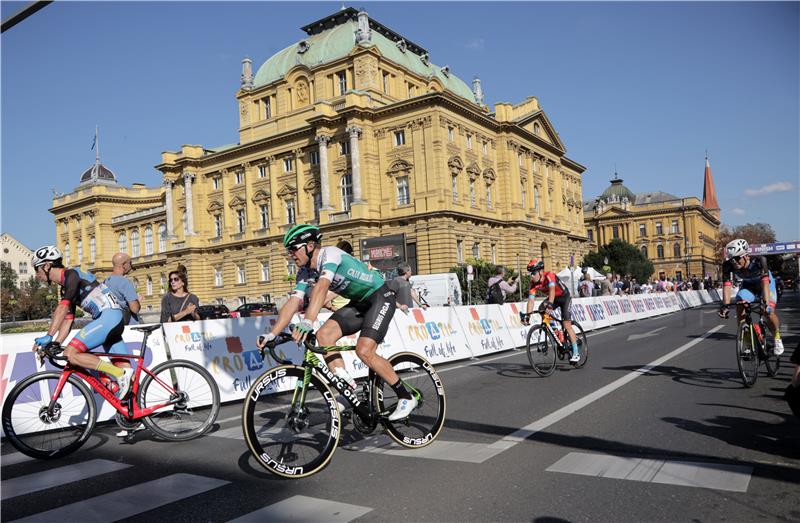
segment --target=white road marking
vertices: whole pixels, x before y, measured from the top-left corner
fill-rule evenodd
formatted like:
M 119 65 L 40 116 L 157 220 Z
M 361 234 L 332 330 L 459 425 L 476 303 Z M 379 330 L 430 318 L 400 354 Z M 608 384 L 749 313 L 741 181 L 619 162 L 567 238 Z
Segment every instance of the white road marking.
M 260 523 L 266 521 L 273 523 L 288 523 L 292 522 L 315 523 L 347 523 L 373 510 L 372 508 L 305 496 L 296 495 L 277 503 L 273 504 L 230 521 L 229 523 Z
M 650 337 L 657 336 L 660 331 L 667 328 L 666 326 L 662 326 L 646 333 L 638 334 L 632 334 L 628 336 L 626 341 L 630 341 L 642 339 Z
M 102 459 L 95 459 L 89 461 L 68 465 L 2 481 L 2 500 L 62 485 L 66 483 L 74 482 L 130 467 L 130 465 Z
M 738 492 L 747 492 L 753 468 L 749 466 L 728 464 L 647 459 L 575 452 L 571 452 L 545 470 L 552 472 L 558 472 L 590 476 L 705 488 Z
M 436 440 L 429 445 L 418 449 L 412 449 L 396 445 L 392 439 L 385 435 L 377 435 L 360 440 L 352 444 L 342 447 L 347 450 L 373 453 L 415 458 L 434 459 L 449 461 L 455 461 L 471 463 L 481 463 L 498 453 L 489 449 L 485 443 L 476 443 Z
M 227 481 L 190 474 L 181 473 L 154 480 L 67 505 L 21 519 L 16 522 L 51 522 L 55 521 L 68 522 L 73 521 L 102 523 L 107 521 L 125 519 L 176 501 L 214 489 L 229 483 Z

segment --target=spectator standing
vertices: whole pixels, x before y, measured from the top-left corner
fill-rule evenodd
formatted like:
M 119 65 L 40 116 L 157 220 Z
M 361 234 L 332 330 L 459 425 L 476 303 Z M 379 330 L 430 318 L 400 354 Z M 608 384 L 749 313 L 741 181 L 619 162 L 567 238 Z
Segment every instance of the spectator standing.
M 496 271 L 494 276 L 490 277 L 487 283 L 487 303 L 495 303 L 495 301 L 490 299 L 492 292 L 492 287 L 497 284 L 502 293 L 503 301 L 504 302 L 507 295 L 517 291 L 517 283 L 516 278 L 511 277 L 506 281 L 505 279 L 506 271 L 503 266 L 497 266 Z
M 592 281 L 591 276 L 587 271 L 579 285 L 579 297 L 591 297 L 593 293 L 594 285 Z
M 132 269 L 132 264 L 130 256 L 124 253 L 116 253 L 112 258 L 112 273 L 104 282 L 107 287 L 112 291 L 116 300 L 123 310 L 123 320 L 125 324 L 135 325 L 139 323 L 138 314 L 141 307 L 138 295 L 132 283 L 125 277 Z
M 199 301 L 198 297 L 188 291 L 188 279 L 186 273 L 180 270 L 176 270 L 169 273 L 168 283 L 170 287 L 169 291 L 163 296 L 161 303 L 161 323 L 168 322 L 183 321 L 200 319 L 199 314 L 196 309 L 199 305 Z
M 608 273 L 605 279 L 601 281 L 601 296 L 609 296 L 613 294 L 613 275 L 610 273 Z
M 424 309 L 428 308 L 427 304 L 422 302 L 414 289 L 410 285 L 409 280 L 412 275 L 411 267 L 407 264 L 403 264 L 397 267 L 397 276 L 386 284 L 395 293 L 397 308 L 406 313 L 409 308 L 413 307 L 415 303 Z

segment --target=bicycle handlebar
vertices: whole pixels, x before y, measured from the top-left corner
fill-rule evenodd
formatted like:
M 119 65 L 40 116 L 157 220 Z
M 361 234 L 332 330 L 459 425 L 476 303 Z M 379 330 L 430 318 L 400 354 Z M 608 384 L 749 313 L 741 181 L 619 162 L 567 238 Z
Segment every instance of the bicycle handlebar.
M 57 363 L 61 361 L 66 362 L 67 358 L 59 355 L 64 351 L 59 342 L 53 341 L 44 346 L 39 346 L 36 353 L 40 363 L 42 363 L 44 358 L 47 358 L 50 363 L 54 366 L 61 369 L 65 368 L 66 363 Z
M 294 341 L 292 333 L 280 332 L 273 340 L 266 342 L 265 347 L 264 348 L 268 349 L 270 354 L 275 361 L 281 364 L 293 364 L 292 360 L 286 360 L 279 357 L 275 351 L 276 347 L 284 343 Z M 314 333 L 310 333 L 302 344 L 310 351 L 319 353 L 323 353 L 325 351 L 316 350 L 316 339 Z M 263 359 L 265 349 L 261 348 L 262 357 Z M 291 331 L 294 327 L 290 325 L 289 327 Z

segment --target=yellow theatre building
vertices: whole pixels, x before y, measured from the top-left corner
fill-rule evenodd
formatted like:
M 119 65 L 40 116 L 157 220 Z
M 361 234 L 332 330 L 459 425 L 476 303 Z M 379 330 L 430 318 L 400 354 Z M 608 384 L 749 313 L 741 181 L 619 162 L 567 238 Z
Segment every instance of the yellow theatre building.
M 233 308 L 244 302 L 277 300 L 291 288 L 295 266 L 286 259 L 280 238 L 292 224 L 310 222 L 321 226 L 327 246 L 343 240 L 351 243 L 355 255 L 386 271 L 407 260 L 417 274 L 445 272 L 472 257 L 516 267 L 518 256 L 523 264 L 531 257 L 544 257 L 549 268 L 564 267 L 572 256 L 579 260 L 588 250 L 583 211 L 582 176 L 586 167 L 566 156 L 566 148 L 536 98 L 530 97 L 519 104 L 495 103 L 493 112 L 485 103 L 479 78 L 469 86 L 446 66 L 434 65 L 428 51 L 358 10 L 348 8 L 303 27 L 302 39 L 272 56 L 254 72 L 250 59 L 244 59 L 237 98 L 240 124 L 237 144 L 218 146 L 183 145 L 179 151 L 164 152 L 157 168 L 164 177 L 156 187 L 118 185 L 115 174 L 98 160 L 82 176 L 77 189 L 53 200 L 58 245 L 67 253 L 67 262 L 101 274 L 110 272 L 112 254 L 123 250 L 133 256 L 133 277 L 145 310 L 158 310 L 168 272 L 182 263 L 188 270 L 189 288 L 204 303 L 223 303 Z
M 720 226 L 720 210 L 717 201 L 709 162 L 706 158 L 703 199 L 695 197 L 679 197 L 659 191 L 634 194 L 616 174 L 608 188 L 598 197 L 584 204 L 586 230 L 592 251 L 616 238 L 637 246 L 654 264 L 656 278 L 663 273 L 668 278 L 685 279 L 693 276 L 718 278 L 719 268 L 715 248 Z

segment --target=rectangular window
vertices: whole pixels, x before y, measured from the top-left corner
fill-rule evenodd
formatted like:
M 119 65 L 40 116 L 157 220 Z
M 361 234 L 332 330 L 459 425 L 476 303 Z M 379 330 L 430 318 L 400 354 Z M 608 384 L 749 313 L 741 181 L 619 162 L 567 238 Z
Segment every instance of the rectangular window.
M 469 183 L 470 199 L 471 206 L 475 207 L 476 205 L 476 199 L 475 184 L 473 180 L 472 179 Z
M 454 203 L 458 203 L 458 188 L 457 177 L 452 175 L 451 180 L 451 188 L 452 192 L 453 200 Z
M 656 222 L 655 226 L 657 235 L 661 235 L 663 234 L 663 230 L 661 222 Z
M 463 240 L 457 240 L 457 262 L 463 262 Z
M 523 167 L 523 156 L 522 154 L 518 154 L 518 165 L 519 167 Z
M 337 73 L 338 93 L 340 96 L 345 94 L 347 90 L 347 80 L 345 71 L 340 71 L 342 72 Z
M 538 172 L 538 161 L 539 160 L 535 159 L 533 161 L 533 169 L 532 167 L 533 172 Z
M 472 148 L 472 136 L 469 134 L 467 134 L 466 137 L 466 142 L 467 148 L 471 150 Z
M 215 234 L 215 238 L 216 236 L 218 238 L 222 236 L 222 216 L 219 214 L 215 214 L 214 216 Z
M 261 281 L 262 281 L 266 282 L 270 280 L 269 267 L 269 262 L 261 262 Z
M 267 229 L 269 225 L 268 205 L 264 204 L 259 206 L 260 225 L 262 229 Z
M 235 174 L 235 184 L 238 185 L 242 183 L 243 181 L 243 172 L 241 171 L 236 171 Z
M 534 187 L 534 208 L 537 213 L 539 212 L 540 208 L 540 202 L 539 191 L 538 187 Z
M 239 233 L 243 233 L 245 229 L 246 223 L 245 217 L 245 213 L 244 209 L 236 209 L 237 223 L 237 229 Z
M 320 217 L 320 213 L 322 206 L 322 194 L 319 192 L 313 194 L 313 198 L 314 218 L 318 224 L 319 223 Z
M 488 156 L 488 142 L 484 141 L 482 144 L 482 148 L 483 154 L 484 156 Z
M 292 199 L 286 201 L 287 221 L 288 224 L 294 224 L 296 219 L 295 212 L 295 201 Z
M 679 232 L 678 227 L 678 221 L 676 220 L 672 220 L 671 225 L 671 233 L 676 234 Z
M 223 285 L 223 276 L 222 271 L 220 267 L 215 267 L 214 270 L 214 285 L 218 287 L 224 286 Z
M 383 76 L 383 92 L 386 94 L 390 93 L 389 92 L 390 73 L 385 72 L 384 71 Z
M 639 224 L 639 236 L 642 237 L 646 236 L 646 225 L 644 224 Z
M 473 258 L 478 259 L 480 259 L 480 245 L 478 242 L 474 242 L 472 248 L 472 254 Z
M 618 239 L 619 237 L 619 228 L 617 225 L 613 225 L 615 226 L 612 226 L 612 234 L 613 238 Z
M 408 84 L 408 97 L 410 98 L 414 96 L 414 85 L 410 84 Z
M 593 242 L 594 240 L 593 230 L 587 230 L 587 234 L 588 240 Z
M 454 142 L 454 128 L 452 127 L 448 127 L 448 140 L 452 142 L 453 140 Z
M 283 162 L 284 164 L 284 172 L 291 172 L 294 170 L 293 159 L 289 157 L 290 158 L 284 158 Z
M 394 138 L 395 146 L 400 146 L 405 145 L 405 136 L 404 131 L 400 130 L 401 131 L 395 131 L 394 134 Z
M 220 187 L 220 179 L 216 177 L 212 179 L 212 185 L 214 190 L 218 190 Z
M 309 154 L 309 163 L 312 165 L 319 165 L 320 161 L 319 151 L 317 150 L 311 150 Z
M 271 103 L 271 97 L 267 97 L 262 100 L 264 109 L 263 114 L 265 119 L 267 119 L 271 118 L 272 114 Z
M 267 168 L 266 164 L 262 164 L 258 166 L 258 177 L 261 178 L 265 178 L 267 174 Z
M 491 262 L 494 264 L 498 263 L 497 262 L 496 249 L 496 244 L 492 243 L 490 247 L 491 247 Z
M 487 209 L 492 209 L 493 204 L 492 197 L 492 190 L 491 186 L 487 186 L 486 191 Z
M 345 140 L 339 142 L 339 152 L 340 156 L 345 156 L 349 154 L 350 154 L 350 146 L 349 141 Z
M 525 180 L 520 182 L 521 194 L 521 204 L 524 210 L 527 204 L 527 195 L 526 184 Z
M 397 195 L 398 205 L 406 205 L 410 203 L 410 199 L 409 182 L 408 176 L 401 176 L 397 178 Z
M 242 284 L 246 283 L 246 279 L 245 266 L 243 265 L 238 265 L 237 268 L 237 283 Z
M 295 265 L 294 261 L 290 260 L 287 265 L 287 273 L 292 276 L 296 274 L 297 270 L 296 263 Z

